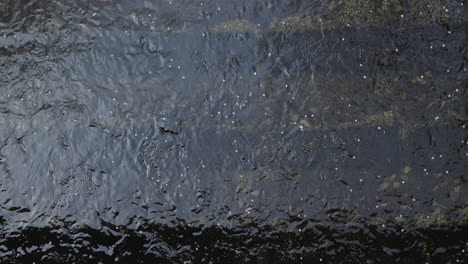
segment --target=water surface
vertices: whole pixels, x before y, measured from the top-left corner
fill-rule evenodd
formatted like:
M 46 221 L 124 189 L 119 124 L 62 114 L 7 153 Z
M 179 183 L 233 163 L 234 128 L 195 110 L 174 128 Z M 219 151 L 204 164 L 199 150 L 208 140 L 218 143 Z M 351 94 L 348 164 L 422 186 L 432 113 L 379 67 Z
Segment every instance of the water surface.
M 107 263 L 111 262 L 128 263 L 330 263 L 459 263 L 468 262 L 468 188 L 467 181 L 468 161 L 468 13 L 466 0 L 376 1 L 226 1 L 171 0 L 163 1 L 60 1 L 0 1 L 0 260 L 10 263 Z

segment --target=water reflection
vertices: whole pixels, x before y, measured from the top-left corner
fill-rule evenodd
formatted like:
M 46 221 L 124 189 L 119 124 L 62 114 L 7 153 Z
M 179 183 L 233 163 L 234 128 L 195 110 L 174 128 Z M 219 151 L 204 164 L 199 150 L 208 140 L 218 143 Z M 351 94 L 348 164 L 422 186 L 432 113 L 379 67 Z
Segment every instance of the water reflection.
M 131 260 L 191 263 L 205 262 L 264 263 L 316 262 L 335 263 L 375 263 L 466 262 L 467 187 L 465 178 L 468 155 L 466 88 L 467 90 L 466 1 L 352 1 L 171 1 L 5 1 L 0 4 L 0 122 L 1 258 L 6 262 L 26 262 L 30 257 L 52 263 L 71 262 L 127 262 Z

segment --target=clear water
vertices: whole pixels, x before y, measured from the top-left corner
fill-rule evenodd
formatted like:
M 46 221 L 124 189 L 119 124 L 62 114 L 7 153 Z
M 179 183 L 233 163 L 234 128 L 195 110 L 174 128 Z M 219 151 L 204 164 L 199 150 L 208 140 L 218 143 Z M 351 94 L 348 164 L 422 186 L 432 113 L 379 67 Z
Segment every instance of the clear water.
M 466 0 L 376 1 L 274 1 L 258 0 L 74 1 L 0 1 L 0 261 L 10 263 L 264 263 L 468 263 L 468 129 L 468 13 Z

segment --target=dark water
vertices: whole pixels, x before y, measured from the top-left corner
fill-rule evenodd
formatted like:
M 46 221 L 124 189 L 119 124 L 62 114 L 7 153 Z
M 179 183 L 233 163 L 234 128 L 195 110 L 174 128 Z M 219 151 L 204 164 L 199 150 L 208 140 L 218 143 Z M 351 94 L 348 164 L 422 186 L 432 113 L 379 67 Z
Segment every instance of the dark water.
M 258 0 L 226 1 L 170 0 L 160 1 L 120 0 L 81 1 L 0 1 L 0 262 L 5 263 L 422 263 L 468 263 L 468 2 L 464 0 L 310 1 Z

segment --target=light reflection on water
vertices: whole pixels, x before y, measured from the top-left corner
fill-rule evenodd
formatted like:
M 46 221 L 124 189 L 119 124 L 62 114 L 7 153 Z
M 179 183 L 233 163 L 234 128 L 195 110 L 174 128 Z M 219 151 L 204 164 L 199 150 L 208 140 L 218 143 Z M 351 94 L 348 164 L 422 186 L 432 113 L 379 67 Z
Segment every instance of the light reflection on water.
M 4 1 L 0 3 L 0 177 L 1 227 L 0 259 L 5 262 L 45 261 L 49 263 L 156 261 L 172 263 L 197 262 L 268 263 L 314 262 L 334 263 L 454 263 L 466 261 L 467 197 L 466 177 L 468 153 L 466 90 L 467 86 L 466 1 L 351 1 L 136 1 L 37 1 Z

